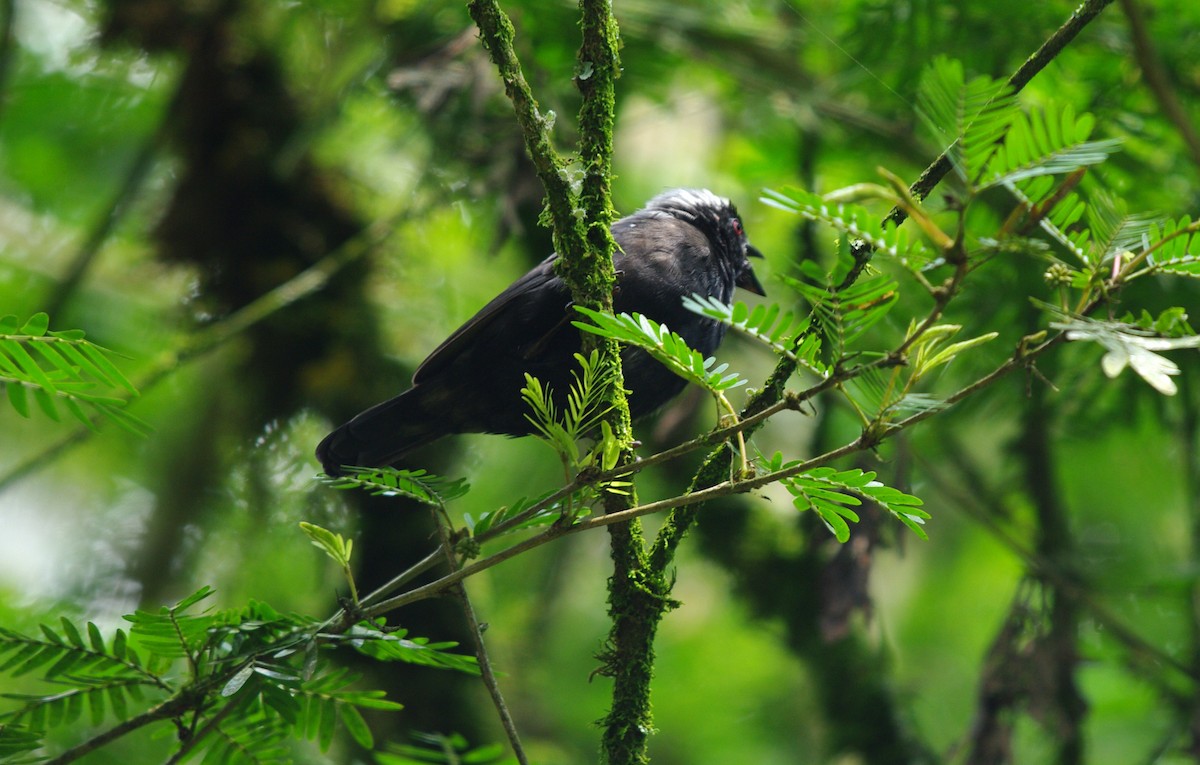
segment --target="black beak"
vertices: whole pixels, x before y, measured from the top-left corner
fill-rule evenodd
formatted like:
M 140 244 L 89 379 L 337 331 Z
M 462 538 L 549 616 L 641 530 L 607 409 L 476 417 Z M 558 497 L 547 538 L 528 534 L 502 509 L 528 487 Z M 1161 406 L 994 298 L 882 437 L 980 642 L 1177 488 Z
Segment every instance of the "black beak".
M 751 292 L 763 296 L 767 295 L 748 261 L 745 267 L 735 282 L 735 285 Z M 750 257 L 763 258 L 762 253 L 752 246 L 747 244 L 747 255 Z

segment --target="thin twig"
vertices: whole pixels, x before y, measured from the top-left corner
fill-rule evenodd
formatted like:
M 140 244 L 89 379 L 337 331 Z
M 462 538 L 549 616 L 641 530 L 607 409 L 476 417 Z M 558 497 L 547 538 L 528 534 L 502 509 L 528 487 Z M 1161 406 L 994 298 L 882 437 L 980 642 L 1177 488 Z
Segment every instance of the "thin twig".
M 204 741 L 206 737 L 219 728 L 222 721 L 239 708 L 238 704 L 228 702 L 207 720 L 204 725 L 187 737 L 183 742 L 180 747 L 169 759 L 165 761 L 164 765 L 175 765 L 181 762 Z
M 553 115 L 542 115 L 513 49 L 515 31 L 511 22 L 495 0 L 471 0 L 468 9 L 480 32 L 480 39 L 500 74 L 506 93 L 514 108 L 515 114 L 537 174 L 547 194 L 546 199 L 553 223 L 552 232 L 560 257 L 577 256 L 585 250 L 586 242 L 573 217 L 574 201 L 564 168 L 565 164 L 555 151 L 551 141 L 551 131 L 554 120 Z
M 520 741 L 519 734 L 501 691 L 483 640 L 482 628 L 463 582 L 459 581 L 451 589 L 462 609 L 466 620 L 483 682 L 491 698 L 514 753 L 520 765 L 528 765 L 528 760 Z M 439 539 L 439 548 L 450 571 L 459 569 L 459 561 L 455 553 L 454 546 L 444 507 L 432 507 L 431 511 Z
M 437 565 L 440 555 L 440 550 L 433 550 L 422 559 L 401 573 L 362 598 L 359 605 L 363 607 L 367 606 L 406 584 L 413 579 Z
M 1171 82 L 1169 73 L 1155 47 L 1154 40 L 1147 27 L 1142 8 L 1138 0 L 1121 0 L 1121 7 L 1129 23 L 1131 41 L 1133 45 L 1134 57 L 1144 76 L 1146 85 L 1159 104 L 1167 120 L 1175 126 L 1188 150 L 1194 163 L 1200 166 L 1200 133 L 1192 122 L 1187 110 L 1180 101 Z
M 148 724 L 175 717 L 192 707 L 177 695 L 146 711 L 125 720 L 113 727 L 63 752 L 56 757 L 46 761 L 46 765 L 66 765 Z

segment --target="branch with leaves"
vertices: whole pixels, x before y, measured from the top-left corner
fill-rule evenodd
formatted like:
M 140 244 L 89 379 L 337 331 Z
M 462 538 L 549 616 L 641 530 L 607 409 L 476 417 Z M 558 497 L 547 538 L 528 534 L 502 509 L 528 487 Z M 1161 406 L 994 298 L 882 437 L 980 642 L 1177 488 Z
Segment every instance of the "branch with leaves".
M 49 730 L 85 724 L 97 729 L 109 718 L 121 721 L 50 760 L 55 765 L 72 762 L 136 730 L 161 723 L 177 730 L 178 748 L 171 762 L 200 750 L 215 762 L 274 762 L 286 755 L 285 741 L 292 736 L 312 740 L 327 750 L 339 724 L 364 748 L 373 746 L 373 737 L 361 714 L 362 709 L 398 710 L 402 706 L 385 698 L 382 691 L 354 689 L 357 676 L 333 666 L 321 649 L 343 646 L 380 661 L 399 661 L 476 674 L 479 670 L 474 658 L 452 653 L 453 643 L 433 643 L 365 620 L 336 633 L 317 620 L 280 613 L 260 602 L 239 609 L 198 611 L 197 606 L 214 594 L 207 586 L 172 606 L 128 615 L 129 632 L 118 629 L 109 640 L 90 621 L 83 629 L 64 617 L 58 630 L 42 624 L 40 637 L 0 628 L 0 671 L 15 678 L 38 671 L 41 680 L 57 687 L 53 693 L 0 693 L 17 707 L 0 715 L 0 760 L 37 750 Z

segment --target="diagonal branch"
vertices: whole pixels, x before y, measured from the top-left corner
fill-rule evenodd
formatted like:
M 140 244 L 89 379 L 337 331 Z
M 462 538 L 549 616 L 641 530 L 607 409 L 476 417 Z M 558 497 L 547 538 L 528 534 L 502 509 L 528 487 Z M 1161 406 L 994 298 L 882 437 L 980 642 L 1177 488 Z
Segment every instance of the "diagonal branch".
M 1144 76 L 1147 87 L 1155 97 L 1167 118 L 1176 128 L 1195 164 L 1200 165 L 1200 132 L 1192 122 L 1185 107 L 1180 101 L 1172 85 L 1170 75 L 1155 47 L 1153 39 L 1148 29 L 1142 8 L 1138 0 L 1121 0 L 1121 6 L 1129 24 L 1135 59 Z
M 1069 19 L 1046 40 L 1006 81 L 1012 93 L 1018 92 L 1055 58 L 1076 36 L 1114 0 L 1086 0 L 1078 6 Z M 952 168 L 949 155 L 943 152 L 922 174 L 910 188 L 911 193 L 919 199 L 924 199 Z M 898 224 L 907 216 L 897 207 L 887 218 Z
M 506 94 L 512 103 L 528 151 L 540 181 L 545 189 L 555 246 L 560 258 L 572 261 L 583 258 L 586 250 L 586 238 L 574 215 L 575 199 L 567 179 L 567 164 L 554 149 L 551 139 L 554 113 L 542 114 L 514 50 L 515 31 L 511 21 L 495 0 L 474 0 L 468 4 L 468 9 L 480 32 L 480 39 L 495 65 L 504 84 Z

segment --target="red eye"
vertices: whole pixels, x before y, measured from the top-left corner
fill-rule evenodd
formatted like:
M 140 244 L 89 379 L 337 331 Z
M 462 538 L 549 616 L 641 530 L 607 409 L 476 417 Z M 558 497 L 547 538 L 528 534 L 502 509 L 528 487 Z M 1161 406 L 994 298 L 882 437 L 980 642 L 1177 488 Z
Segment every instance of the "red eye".
M 738 218 L 731 218 L 731 224 L 736 235 L 743 236 L 744 234 L 741 222 Z

